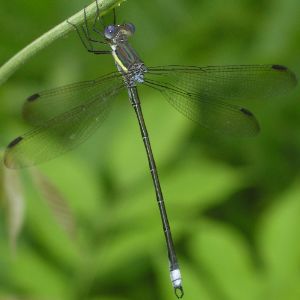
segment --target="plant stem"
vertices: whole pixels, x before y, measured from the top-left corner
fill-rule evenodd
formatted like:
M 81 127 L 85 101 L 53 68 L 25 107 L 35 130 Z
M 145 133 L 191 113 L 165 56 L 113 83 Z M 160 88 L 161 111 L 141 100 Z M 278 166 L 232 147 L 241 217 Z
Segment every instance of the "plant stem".
M 56 40 L 64 36 L 68 33 L 74 30 L 73 26 L 69 25 L 66 21 L 64 21 L 47 32 L 27 46 L 20 51 L 4 64 L 0 69 L 0 85 L 2 84 L 18 69 L 28 60 L 37 53 L 49 45 Z M 98 4 L 100 9 L 100 16 L 105 14 L 114 7 L 120 5 L 124 0 L 98 0 Z M 83 22 L 83 9 L 68 19 L 73 24 L 77 25 Z M 86 8 L 87 18 L 89 18 L 96 13 L 96 3 L 95 1 Z

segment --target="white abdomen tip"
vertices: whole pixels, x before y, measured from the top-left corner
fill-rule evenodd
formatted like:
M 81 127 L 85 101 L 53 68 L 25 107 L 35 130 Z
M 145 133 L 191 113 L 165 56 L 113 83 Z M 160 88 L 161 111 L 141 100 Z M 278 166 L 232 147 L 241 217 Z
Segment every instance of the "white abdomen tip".
M 181 274 L 179 269 L 174 269 L 176 270 L 172 270 L 170 273 L 171 280 L 174 288 L 181 287 L 182 283 Z

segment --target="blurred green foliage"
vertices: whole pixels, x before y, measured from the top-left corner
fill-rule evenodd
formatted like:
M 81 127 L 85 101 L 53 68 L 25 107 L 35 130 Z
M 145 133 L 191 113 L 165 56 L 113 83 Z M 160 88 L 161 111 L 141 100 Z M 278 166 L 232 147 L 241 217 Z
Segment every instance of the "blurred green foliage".
M 191 123 L 169 106 L 160 95 L 146 88 L 141 88 L 141 97 L 166 200 L 183 276 L 186 299 L 217 300 L 251 300 L 255 299 L 300 300 L 300 88 L 285 97 L 264 101 L 250 102 L 247 106 L 259 119 L 262 131 L 258 137 L 249 139 L 237 139 L 215 135 Z M 0 234 L 0 300 L 88 299 L 95 300 L 175 299 L 168 277 L 167 256 L 151 179 L 138 127 L 132 110 L 124 93 L 103 127 L 90 140 L 75 151 L 38 167 L 39 171 L 27 170 L 18 172 L 1 169 Z M 137 30 L 132 43 L 148 66 L 171 64 L 196 65 L 274 63 L 289 66 L 296 74 L 300 74 L 300 0 L 200 0 L 159 0 L 147 1 L 129 0 L 118 9 L 118 19 L 135 23 Z M 87 53 L 74 33 L 39 53 L 0 88 L 0 121 L 1 129 L 0 144 L 3 149 L 8 142 L 28 129 L 20 114 L 22 103 L 27 96 L 37 91 L 73 82 L 94 78 L 114 70 L 112 58 L 108 56 L 94 56 Z M 1 64 L 34 39 L 91 2 L 85 1 L 50 0 L 40 1 L 28 0 L 10 1 L 0 0 L 0 60 Z

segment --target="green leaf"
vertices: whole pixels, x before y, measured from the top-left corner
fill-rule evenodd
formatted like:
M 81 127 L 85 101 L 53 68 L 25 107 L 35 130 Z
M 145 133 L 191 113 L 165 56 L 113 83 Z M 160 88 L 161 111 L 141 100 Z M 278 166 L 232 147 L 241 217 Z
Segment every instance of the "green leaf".
M 59 269 L 49 263 L 45 257 L 41 257 L 31 249 L 24 247 L 19 249 L 16 259 L 10 259 L 10 268 L 9 277 L 16 290 L 22 290 L 31 295 L 40 295 L 41 299 L 47 295 L 48 297 L 58 299 L 72 299 L 71 295 L 73 291 L 70 287 L 68 276 L 61 273 Z
M 189 250 L 195 262 L 195 270 L 205 274 L 209 281 L 211 290 L 216 299 L 245 300 L 261 299 L 262 291 L 262 287 L 259 278 L 259 272 L 255 269 L 250 250 L 245 240 L 242 235 L 225 225 L 209 221 L 205 221 L 194 227 L 195 234 L 192 241 L 189 246 Z
M 8 61 L 0 68 L 0 85 L 2 84 L 17 70 L 28 60 L 35 55 L 40 51 L 48 46 L 56 40 L 63 37 L 70 32 L 74 30 L 72 26 L 65 21 L 56 26 L 40 37 L 27 46 Z M 103 15 L 114 7 L 118 5 L 125 0 L 99 0 L 98 2 L 101 9 L 101 15 Z M 82 23 L 84 19 L 83 17 L 84 11 L 82 10 L 77 13 L 68 19 L 72 24 L 78 25 Z M 90 5 L 86 9 L 87 19 L 96 14 L 96 3 L 95 1 Z
M 300 298 L 300 276 L 299 272 L 300 260 L 300 199 L 300 189 L 299 180 L 297 180 L 286 193 L 280 196 L 269 211 L 264 215 L 259 228 L 259 246 L 265 267 L 265 273 L 267 285 L 268 298 L 275 300 L 296 300 Z

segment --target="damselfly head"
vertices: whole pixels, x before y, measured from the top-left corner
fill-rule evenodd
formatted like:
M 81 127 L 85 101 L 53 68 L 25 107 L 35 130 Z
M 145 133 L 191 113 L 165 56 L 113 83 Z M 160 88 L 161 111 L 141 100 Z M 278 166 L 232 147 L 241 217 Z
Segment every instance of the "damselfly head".
M 106 38 L 110 40 L 114 38 L 115 38 L 116 35 L 118 31 L 118 26 L 116 25 L 110 25 L 106 27 L 104 31 L 104 34 Z
M 128 36 L 130 36 L 134 34 L 135 32 L 135 25 L 131 23 L 127 23 L 121 26 L 125 29 L 123 30 L 126 30 Z
M 120 36 L 124 36 L 128 37 L 133 35 L 135 32 L 135 26 L 131 23 L 125 23 L 127 24 L 117 25 L 110 25 L 106 27 L 104 33 L 105 37 L 109 40 L 113 40 L 118 38 Z

